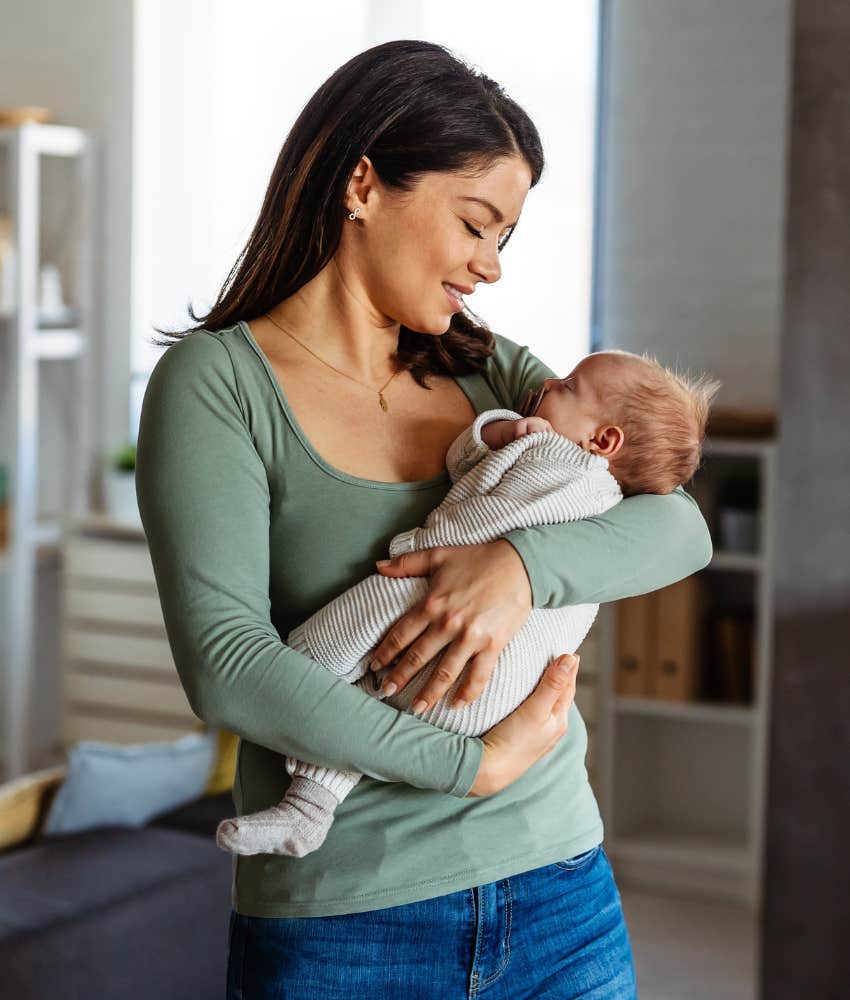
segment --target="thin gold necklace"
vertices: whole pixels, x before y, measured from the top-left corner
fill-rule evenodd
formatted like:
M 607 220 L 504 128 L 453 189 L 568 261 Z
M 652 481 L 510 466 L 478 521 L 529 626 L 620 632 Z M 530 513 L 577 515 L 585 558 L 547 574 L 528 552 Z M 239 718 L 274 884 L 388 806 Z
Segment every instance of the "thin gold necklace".
M 375 392 L 373 387 L 367 385 L 331 365 L 313 351 L 281 326 L 267 312 L 266 317 L 277 327 L 324 364 L 340 374 Z M 398 369 L 378 391 L 380 406 L 384 412 L 388 412 L 388 405 L 383 395 L 383 391 L 392 379 L 404 369 Z

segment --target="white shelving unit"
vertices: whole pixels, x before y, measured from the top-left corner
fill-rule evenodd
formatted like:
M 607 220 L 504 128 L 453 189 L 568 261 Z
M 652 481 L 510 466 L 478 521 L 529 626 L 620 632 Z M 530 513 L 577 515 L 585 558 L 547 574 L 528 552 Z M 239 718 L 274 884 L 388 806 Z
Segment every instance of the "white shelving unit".
M 87 510 L 87 465 L 91 452 L 89 407 L 92 399 L 90 332 L 92 309 L 92 277 L 94 186 L 93 146 L 91 136 L 81 129 L 64 125 L 28 123 L 0 129 L 0 212 L 11 216 L 16 260 L 13 305 L 0 312 L 0 463 L 8 467 L 9 545 L 0 552 L 0 648 L 2 671 L 2 778 L 13 778 L 28 770 L 27 743 L 32 708 L 37 570 L 42 561 L 59 553 L 67 519 Z M 45 470 L 39 442 L 43 365 L 56 362 L 73 362 L 67 369 L 69 399 L 74 400 L 69 423 L 47 429 L 63 438 L 61 487 L 63 495 L 52 512 L 40 511 L 40 476 Z M 72 221 L 60 231 L 62 262 L 53 260 L 63 277 L 63 293 L 74 314 L 73 327 L 48 326 L 39 310 L 39 276 L 43 258 L 43 234 L 47 229 L 46 206 L 57 206 Z M 68 190 L 58 191 L 48 185 L 53 178 L 61 178 Z
M 606 847 L 621 883 L 665 891 L 736 898 L 761 909 L 773 622 L 772 582 L 775 494 L 775 442 L 767 440 L 716 438 L 706 440 L 703 465 L 694 481 L 711 490 L 732 467 L 747 468 L 759 487 L 759 539 L 756 553 L 725 551 L 716 543 L 712 561 L 699 575 L 706 592 L 718 595 L 740 591 L 751 604 L 753 615 L 753 696 L 751 704 L 726 704 L 715 701 L 670 702 L 650 697 L 625 697 L 616 693 L 617 605 L 602 608 L 599 730 L 600 797 L 606 828 Z M 704 652 L 704 667 L 712 668 Z
M 79 740 L 90 739 L 121 743 L 170 740 L 205 727 L 194 714 L 183 691 L 171 653 L 148 548 L 142 526 L 103 515 L 90 515 L 70 524 L 64 546 L 62 638 L 63 655 L 61 744 L 66 751 Z

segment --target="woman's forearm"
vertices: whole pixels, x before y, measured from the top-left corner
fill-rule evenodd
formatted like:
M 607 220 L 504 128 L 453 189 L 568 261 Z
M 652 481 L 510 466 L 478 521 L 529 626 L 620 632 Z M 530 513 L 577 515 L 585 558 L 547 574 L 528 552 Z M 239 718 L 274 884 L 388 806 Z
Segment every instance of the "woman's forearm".
M 269 496 L 267 474 L 244 421 L 232 367 L 224 344 L 202 331 L 170 347 L 152 372 L 143 403 L 137 449 L 136 489 L 173 657 L 190 706 L 201 719 L 280 753 L 330 767 L 357 770 L 376 779 L 436 789 L 462 798 L 473 784 L 483 752 L 482 741 L 444 731 L 383 704 L 281 641 L 270 619 L 269 578 Z
M 524 563 L 531 587 L 534 607 L 552 608 L 585 603 L 603 603 L 641 594 L 669 585 L 703 568 L 711 560 L 712 548 L 709 532 L 695 501 L 680 488 L 669 495 L 642 495 L 627 498 L 603 514 L 571 523 L 535 526 L 509 532 L 502 537 L 514 546 Z

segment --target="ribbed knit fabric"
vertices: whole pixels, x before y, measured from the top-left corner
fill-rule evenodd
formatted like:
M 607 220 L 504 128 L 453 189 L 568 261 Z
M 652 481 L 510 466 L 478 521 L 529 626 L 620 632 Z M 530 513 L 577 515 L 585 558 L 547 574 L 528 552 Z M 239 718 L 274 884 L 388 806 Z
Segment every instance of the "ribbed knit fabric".
M 453 485 L 443 500 L 427 517 L 423 525 L 396 534 L 389 545 L 390 556 L 442 545 L 458 545 L 489 542 L 516 528 L 570 521 L 603 513 L 622 499 L 622 492 L 605 459 L 587 452 L 555 431 L 534 432 L 493 451 L 481 438 L 481 428 L 490 421 L 521 418 L 514 410 L 494 409 L 484 411 L 453 441 L 445 462 Z M 393 578 L 374 573 L 342 593 L 289 633 L 285 642 L 379 699 L 382 674 L 368 671 L 371 654 L 393 624 L 428 593 L 428 577 Z M 552 657 L 577 650 L 597 615 L 598 603 L 550 609 L 536 608 L 501 652 L 491 676 L 479 698 L 458 710 L 449 708 L 464 675 L 420 717 L 437 727 L 475 737 L 493 727 L 531 694 Z M 309 799 L 313 782 L 342 800 L 363 776 L 356 771 L 331 769 L 286 756 L 284 765 L 293 779 L 281 806 L 290 794 Z M 385 701 L 399 710 L 408 712 L 439 662 L 442 652 L 401 690 Z M 251 814 L 238 818 L 246 834 L 246 854 L 250 848 Z M 333 810 L 328 810 L 320 841 L 332 821 Z M 230 850 L 240 854 L 239 843 L 231 840 Z M 268 817 L 264 817 L 264 836 L 268 836 Z

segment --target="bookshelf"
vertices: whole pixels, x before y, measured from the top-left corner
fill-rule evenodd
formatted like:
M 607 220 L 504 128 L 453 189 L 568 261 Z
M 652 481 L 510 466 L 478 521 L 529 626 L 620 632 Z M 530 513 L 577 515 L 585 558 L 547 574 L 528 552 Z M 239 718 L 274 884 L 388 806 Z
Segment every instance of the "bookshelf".
M 772 581 L 776 449 L 773 439 L 713 437 L 705 441 L 703 464 L 687 489 L 699 502 L 713 536 L 714 556 L 708 566 L 688 580 L 652 595 L 602 607 L 598 621 L 600 659 L 596 739 L 598 795 L 605 825 L 606 849 L 622 883 L 662 891 L 738 899 L 761 909 L 773 610 Z
M 0 465 L 4 468 L 7 487 L 4 516 L 8 527 L 0 552 L 0 771 L 3 781 L 24 774 L 30 766 L 33 714 L 41 669 L 39 639 L 56 625 L 54 621 L 41 622 L 38 596 L 61 556 L 62 539 L 69 514 L 86 509 L 92 426 L 92 270 L 95 212 L 95 142 L 91 133 L 71 126 L 30 122 L 0 128 L 0 215 L 10 220 L 14 264 L 3 277 L 12 294 L 0 304 Z M 58 269 L 69 303 L 63 310 L 44 309 L 43 269 L 48 263 Z

